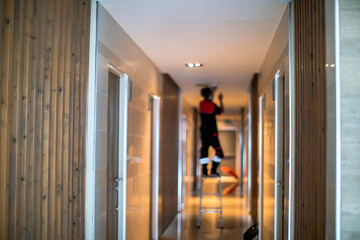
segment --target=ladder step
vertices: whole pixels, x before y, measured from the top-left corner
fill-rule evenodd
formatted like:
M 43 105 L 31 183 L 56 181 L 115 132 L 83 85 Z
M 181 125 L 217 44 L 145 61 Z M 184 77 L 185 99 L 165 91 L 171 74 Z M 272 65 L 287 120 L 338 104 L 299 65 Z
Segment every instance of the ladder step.
M 220 220 L 221 230 L 224 226 L 223 220 L 222 203 L 222 192 L 221 177 L 217 176 L 210 176 L 206 178 L 203 177 L 201 180 L 200 187 L 200 194 L 199 213 L 197 221 L 197 227 L 199 228 L 201 224 L 201 220 L 203 212 L 204 213 L 215 213 L 219 214 L 220 218 Z M 213 181 L 210 182 L 215 183 L 218 185 L 217 192 L 203 193 L 203 186 L 206 179 L 207 179 L 211 177 Z M 202 205 L 202 201 L 204 196 L 213 196 L 217 198 L 219 202 L 219 206 L 217 203 L 216 206 L 218 207 L 203 207 Z
M 207 210 L 205 211 L 199 211 L 202 213 L 221 213 L 221 210 Z
M 220 194 L 218 193 L 203 193 L 202 196 L 218 196 L 219 198 Z
M 201 207 L 201 209 L 221 209 L 221 207 Z

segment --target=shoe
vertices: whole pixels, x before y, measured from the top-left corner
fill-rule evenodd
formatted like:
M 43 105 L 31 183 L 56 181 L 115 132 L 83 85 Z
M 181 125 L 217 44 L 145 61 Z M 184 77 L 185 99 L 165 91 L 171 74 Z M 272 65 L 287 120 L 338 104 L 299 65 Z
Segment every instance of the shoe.
M 208 177 L 208 172 L 207 165 L 209 164 L 202 164 L 202 177 Z
M 215 173 L 211 173 L 210 177 L 217 178 L 221 177 L 220 176 L 220 174 L 216 172 Z
M 217 173 L 217 168 L 219 164 L 218 162 L 214 162 L 213 160 L 212 164 L 211 175 L 212 176 L 220 177 L 220 175 L 221 174 Z

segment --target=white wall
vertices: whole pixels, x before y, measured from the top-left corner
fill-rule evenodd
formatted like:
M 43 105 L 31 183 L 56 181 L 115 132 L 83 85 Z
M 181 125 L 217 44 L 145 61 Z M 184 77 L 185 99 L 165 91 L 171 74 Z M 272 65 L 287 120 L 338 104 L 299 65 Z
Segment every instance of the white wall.
M 148 110 L 148 93 L 162 94 L 163 78 L 160 71 L 100 4 L 99 3 L 98 16 L 98 62 L 97 117 L 97 131 L 96 162 L 95 233 L 96 239 L 106 239 L 106 197 L 107 125 L 108 77 L 108 63 L 110 62 L 128 75 L 131 82 L 132 88 L 131 94 L 132 98 L 128 106 L 128 125 L 127 194 L 127 239 L 149 239 L 150 197 L 150 123 L 150 113 Z
M 264 61 L 259 72 L 259 95 L 264 97 L 263 100 L 263 107 L 265 108 L 263 114 L 264 121 L 263 134 L 263 173 L 263 204 L 262 219 L 263 223 L 262 228 L 262 239 L 274 239 L 274 211 L 275 177 L 275 103 L 273 100 L 273 89 L 272 82 L 275 78 L 276 73 L 283 65 L 285 70 L 285 81 L 289 81 L 289 52 L 288 48 L 289 40 L 289 19 L 288 6 L 284 12 L 278 27 L 270 46 Z
M 341 237 L 341 239 L 360 239 L 360 204 L 358 199 L 360 198 L 360 166 L 359 162 L 360 156 L 360 139 L 359 135 L 360 123 L 360 93 L 360 72 L 359 68 L 360 62 L 360 29 L 359 25 L 360 19 L 360 1 L 330 0 L 326 2 L 326 38 L 327 52 L 326 56 L 327 92 L 327 152 L 326 205 L 326 239 L 340 239 L 335 236 Z M 337 23 L 339 32 L 336 35 L 336 27 Z M 340 135 L 338 136 L 336 132 L 338 126 Z M 338 220 L 336 218 L 336 214 L 340 214 Z M 338 42 L 339 52 L 336 52 Z M 340 14 L 336 19 L 336 12 Z M 337 181 L 337 173 L 338 175 L 340 181 Z
M 98 64 L 97 79 L 97 108 L 96 119 L 97 117 L 96 126 L 96 147 L 95 154 L 96 158 L 95 171 L 95 239 L 106 239 L 106 215 L 107 175 L 107 120 L 108 112 L 107 114 L 108 104 L 108 61 L 105 57 L 98 53 L 97 60 Z
M 336 69 L 340 71 L 340 105 L 341 147 L 341 239 L 360 239 L 360 168 L 360 73 L 360 1 L 356 0 L 339 0 L 339 20 L 340 42 L 340 66 Z

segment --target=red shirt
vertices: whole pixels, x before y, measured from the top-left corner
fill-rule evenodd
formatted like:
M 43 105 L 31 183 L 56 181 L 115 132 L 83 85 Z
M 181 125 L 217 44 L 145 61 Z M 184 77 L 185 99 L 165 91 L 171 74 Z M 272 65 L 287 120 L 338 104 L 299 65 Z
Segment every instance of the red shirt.
M 212 135 L 217 132 L 216 115 L 220 115 L 223 111 L 224 110 L 216 105 L 216 104 L 209 100 L 204 100 L 200 102 L 200 106 L 201 126 L 201 130 L 202 134 L 206 134 Z

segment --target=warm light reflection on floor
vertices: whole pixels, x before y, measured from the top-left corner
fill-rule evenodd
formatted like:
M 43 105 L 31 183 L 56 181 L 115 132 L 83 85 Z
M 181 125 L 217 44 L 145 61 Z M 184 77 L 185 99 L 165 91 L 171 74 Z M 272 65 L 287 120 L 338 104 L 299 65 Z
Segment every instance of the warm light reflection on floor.
M 239 187 L 237 187 L 234 193 L 223 196 L 223 207 L 224 229 L 221 231 L 220 224 L 220 220 L 219 215 L 212 213 L 203 214 L 200 230 L 197 227 L 197 221 L 199 206 L 199 198 L 197 194 L 193 196 L 187 195 L 184 209 L 177 216 L 163 234 L 160 239 L 187 240 L 197 239 L 212 240 L 222 239 L 224 240 L 243 239 L 243 233 L 251 224 L 251 220 L 248 213 L 246 203 L 239 195 Z M 216 197 L 208 196 L 202 201 L 206 206 L 217 205 L 219 200 Z M 204 192 L 211 192 L 215 190 L 217 183 L 214 181 L 209 181 L 204 187 Z M 234 184 L 234 182 L 225 181 L 227 182 L 223 182 L 223 189 L 224 189 Z

